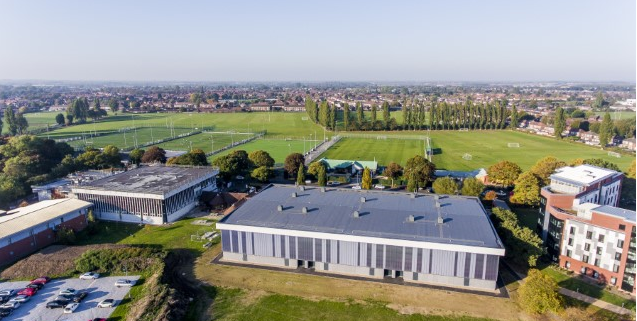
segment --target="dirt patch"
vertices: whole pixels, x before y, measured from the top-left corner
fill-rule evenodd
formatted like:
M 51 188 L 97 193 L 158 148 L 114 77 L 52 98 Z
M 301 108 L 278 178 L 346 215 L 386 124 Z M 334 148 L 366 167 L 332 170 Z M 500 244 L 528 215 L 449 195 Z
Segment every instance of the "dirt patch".
M 54 245 L 47 247 L 36 253 L 15 263 L 0 273 L 0 279 L 25 279 L 38 277 L 43 275 L 52 276 L 58 276 L 67 274 L 75 268 L 74 260 L 88 250 L 122 247 L 126 247 L 126 245 L 101 244 L 99 245 L 75 246 Z

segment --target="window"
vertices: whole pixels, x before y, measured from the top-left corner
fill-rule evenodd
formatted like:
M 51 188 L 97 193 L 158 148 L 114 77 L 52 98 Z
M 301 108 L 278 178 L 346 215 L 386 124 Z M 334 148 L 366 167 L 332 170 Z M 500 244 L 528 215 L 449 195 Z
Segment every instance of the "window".
M 586 251 L 590 251 L 590 244 L 585 244 L 584 249 Z
M 602 253 L 602 247 L 597 247 L 596 252 L 597 255 L 601 255 Z
M 623 230 L 621 231 L 625 230 L 626 226 L 623 224 L 619 224 L 619 230 Z
M 598 237 L 598 241 L 600 242 L 604 242 L 604 235 L 600 234 Z
M 583 255 L 582 261 L 585 263 L 588 263 L 589 261 L 589 256 L 587 255 Z
M 617 273 L 618 271 L 619 273 L 619 266 L 618 264 L 614 264 L 613 268 L 613 272 Z
M 616 260 L 620 261 L 621 259 L 622 253 L 618 252 L 616 252 L 615 255 L 615 260 Z
M 572 251 L 571 250 L 567 250 L 566 252 L 566 256 L 568 257 L 572 257 Z
M 611 277 L 610 283 L 613 285 L 615 285 L 617 280 L 615 277 Z
M 624 244 L 624 240 L 618 240 L 617 245 L 618 248 L 623 248 Z
M 586 239 L 590 239 L 588 240 L 592 239 L 592 231 L 587 231 L 586 235 Z
M 570 230 L 570 234 L 575 234 L 575 227 L 571 226 Z
M 569 246 L 572 246 L 573 244 L 573 238 L 569 238 L 568 243 Z
M 568 268 L 566 269 L 570 268 L 571 264 L 570 265 L 570 261 L 566 261 L 565 266 L 565 268 Z
M 594 262 L 595 267 L 596 266 L 600 266 L 600 259 L 598 258 L 596 258 Z

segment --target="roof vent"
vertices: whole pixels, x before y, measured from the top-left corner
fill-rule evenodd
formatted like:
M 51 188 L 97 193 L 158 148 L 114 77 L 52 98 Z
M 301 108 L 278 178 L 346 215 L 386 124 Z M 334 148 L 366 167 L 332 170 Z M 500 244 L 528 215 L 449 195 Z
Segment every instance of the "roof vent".
M 303 214 L 307 214 L 308 212 L 308 208 L 306 207 L 302 207 L 302 212 Z
M 283 210 L 283 206 L 282 205 L 278 205 L 277 207 L 277 211 L 282 212 Z
M 360 213 L 358 211 L 354 211 L 352 214 L 352 217 L 357 218 L 361 217 L 360 216 Z
M 443 224 L 444 222 L 444 218 L 443 220 L 442 216 L 438 216 L 437 223 L 439 224 Z
M 360 200 L 361 203 L 365 203 L 366 202 L 366 198 L 365 197 L 361 197 Z
M 320 190 L 320 191 L 324 193 L 325 191 L 326 193 L 326 188 L 325 187 L 321 187 Z
M 409 222 L 413 222 L 415 221 L 415 217 L 413 215 L 409 215 L 407 218 L 408 223 Z
M 298 197 L 297 196 L 297 193 L 295 192 L 294 192 L 290 195 L 294 198 Z
M 305 186 L 301 185 L 299 187 L 300 192 L 301 191 L 305 191 Z

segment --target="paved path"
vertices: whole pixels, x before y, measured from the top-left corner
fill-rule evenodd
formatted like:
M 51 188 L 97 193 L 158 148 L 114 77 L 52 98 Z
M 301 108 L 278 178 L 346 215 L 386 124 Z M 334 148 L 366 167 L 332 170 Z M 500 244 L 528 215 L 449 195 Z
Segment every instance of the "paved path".
M 603 309 L 619 314 L 631 315 L 633 311 L 586 295 L 580 293 L 575 291 L 560 287 L 558 290 L 560 294 L 568 296 L 576 299 L 596 306 Z M 509 271 L 522 283 L 524 278 L 527 276 L 521 274 L 514 270 L 507 264 L 504 262 L 502 262 L 504 267 Z
M 563 288 L 560 288 L 559 291 L 562 294 L 579 300 L 596 306 L 600 308 L 608 310 L 615 313 L 629 315 L 633 312 L 631 310 L 594 298 L 574 291 Z

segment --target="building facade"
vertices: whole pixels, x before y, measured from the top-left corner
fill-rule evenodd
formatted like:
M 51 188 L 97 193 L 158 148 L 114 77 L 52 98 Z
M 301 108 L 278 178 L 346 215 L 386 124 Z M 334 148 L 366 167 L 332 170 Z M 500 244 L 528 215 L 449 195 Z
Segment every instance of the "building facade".
M 77 198 L 94 203 L 95 217 L 105 220 L 150 224 L 162 224 L 176 221 L 195 207 L 199 202 L 199 197 L 203 191 L 216 191 L 216 177 L 219 169 L 208 167 L 146 166 L 86 183 L 72 188 Z
M 87 226 L 87 216 L 88 210 L 92 205 L 91 203 L 75 199 L 58 199 L 44 201 L 9 211 L 0 217 L 0 267 L 13 262 L 51 244 L 56 241 L 56 231 L 63 227 L 70 228 L 77 232 Z
M 408 281 L 492 291 L 496 288 L 499 258 L 504 255 L 504 248 L 478 199 L 469 197 L 448 197 L 436 199 L 432 196 L 416 196 L 404 193 L 310 188 L 298 189 L 288 186 L 273 186 L 259 193 L 217 224 L 222 234 L 223 260 L 292 268 L 305 267 L 316 271 L 376 278 L 398 277 Z

